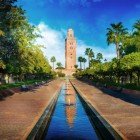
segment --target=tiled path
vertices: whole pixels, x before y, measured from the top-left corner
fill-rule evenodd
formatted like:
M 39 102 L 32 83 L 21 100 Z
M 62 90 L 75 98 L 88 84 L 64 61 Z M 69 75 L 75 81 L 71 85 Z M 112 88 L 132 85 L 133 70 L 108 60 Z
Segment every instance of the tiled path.
M 93 86 L 83 82 L 76 80 L 71 80 L 73 84 L 75 84 L 76 87 L 92 105 L 95 109 L 97 109 L 102 116 L 111 123 L 111 125 L 127 139 L 132 140 L 140 140 L 140 98 L 138 99 L 124 96 L 126 95 L 122 95 L 118 93 L 118 95 L 116 96 L 117 93 L 113 92 L 109 92 L 105 93 L 105 92 Z
M 36 123 L 54 95 L 55 95 L 60 88 L 62 81 L 58 80 L 55 80 L 49 83 L 45 86 L 40 87 L 31 91 L 26 92 L 16 93 L 15 94 L 4 99 L 5 100 L 0 101 L 0 140 L 17 140 L 26 139 L 27 136 Z

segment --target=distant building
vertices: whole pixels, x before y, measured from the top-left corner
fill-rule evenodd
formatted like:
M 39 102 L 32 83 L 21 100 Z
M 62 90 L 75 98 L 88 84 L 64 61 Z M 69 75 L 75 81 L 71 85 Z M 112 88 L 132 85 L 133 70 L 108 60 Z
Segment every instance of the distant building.
M 62 71 L 60 72 L 65 73 L 66 76 L 71 76 L 75 71 L 75 67 L 74 67 L 76 64 L 76 45 L 77 47 L 76 42 L 76 40 L 74 36 L 74 31 L 72 29 L 68 29 L 67 34 L 67 36 L 65 40 L 65 69 L 55 69 L 56 72 Z
M 75 68 L 74 65 L 76 65 L 76 40 L 74 36 L 74 31 L 72 29 L 68 29 L 67 34 L 67 38 L 65 40 L 65 71 L 66 75 L 73 75 L 71 74 L 75 72 Z

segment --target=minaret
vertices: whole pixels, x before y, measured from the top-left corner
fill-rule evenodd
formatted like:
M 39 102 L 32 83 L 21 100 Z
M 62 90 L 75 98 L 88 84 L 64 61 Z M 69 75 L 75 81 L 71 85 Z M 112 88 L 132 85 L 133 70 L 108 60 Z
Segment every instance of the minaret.
M 67 34 L 67 38 L 65 40 L 65 66 L 66 70 L 72 71 L 71 72 L 75 70 L 74 65 L 76 65 L 76 40 L 74 36 L 74 31 L 72 29 L 68 29 Z

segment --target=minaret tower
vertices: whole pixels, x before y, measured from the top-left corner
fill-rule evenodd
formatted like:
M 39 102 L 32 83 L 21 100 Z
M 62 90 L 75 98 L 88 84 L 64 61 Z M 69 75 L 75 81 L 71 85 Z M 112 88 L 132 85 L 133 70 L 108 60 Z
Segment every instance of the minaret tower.
M 66 70 L 68 70 L 72 72 L 75 70 L 74 64 L 75 66 L 76 64 L 76 40 L 74 36 L 74 31 L 72 29 L 68 29 L 67 34 L 67 38 L 65 40 L 65 66 Z

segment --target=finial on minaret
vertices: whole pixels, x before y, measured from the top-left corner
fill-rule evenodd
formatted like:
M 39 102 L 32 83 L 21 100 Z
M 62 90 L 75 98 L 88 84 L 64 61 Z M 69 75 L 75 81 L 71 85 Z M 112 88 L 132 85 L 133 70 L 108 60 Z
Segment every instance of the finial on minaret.
M 69 28 L 71 29 L 68 29 L 67 36 L 70 37 L 74 37 L 74 33 L 73 29 Z

